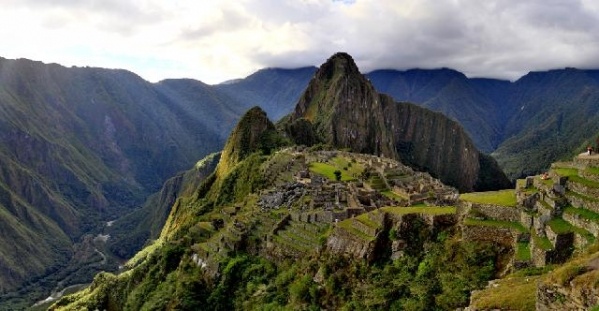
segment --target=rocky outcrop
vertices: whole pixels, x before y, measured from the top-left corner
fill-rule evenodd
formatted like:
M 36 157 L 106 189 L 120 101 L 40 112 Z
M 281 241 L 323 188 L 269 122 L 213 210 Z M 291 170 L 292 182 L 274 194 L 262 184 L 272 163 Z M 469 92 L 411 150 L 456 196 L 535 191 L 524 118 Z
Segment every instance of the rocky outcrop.
M 296 143 L 311 144 L 318 142 L 324 143 L 340 148 L 346 148 L 355 152 L 366 153 L 397 159 L 419 170 L 425 170 L 442 181 L 464 191 L 495 189 L 510 187 L 510 183 L 492 158 L 482 155 L 458 123 L 438 113 L 407 103 L 396 103 L 390 96 L 378 94 L 368 80 L 360 73 L 351 56 L 344 53 L 337 53 L 322 65 L 299 100 L 294 112 L 281 122 L 281 126 Z
M 536 310 L 540 311 L 559 310 L 589 310 L 598 305 L 599 305 L 599 288 L 596 281 L 599 276 L 599 259 L 596 253 L 591 255 L 583 256 L 568 263 L 563 266 L 558 268 L 542 279 L 540 281 L 537 287 L 537 295 Z

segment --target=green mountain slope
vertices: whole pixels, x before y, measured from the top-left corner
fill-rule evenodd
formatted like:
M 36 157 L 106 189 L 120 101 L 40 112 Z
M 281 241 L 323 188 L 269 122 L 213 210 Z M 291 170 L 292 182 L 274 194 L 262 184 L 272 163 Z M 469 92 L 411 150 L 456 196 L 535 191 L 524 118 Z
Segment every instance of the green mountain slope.
M 31 299 L 39 299 L 58 280 L 51 276 L 65 269 L 74 255 L 73 245 L 85 242 L 88 234 L 97 234 L 106 223 L 129 213 L 142 204 L 148 195 L 158 190 L 164 181 L 182 169 L 187 168 L 205 155 L 220 150 L 226 136 L 221 133 L 229 131 L 238 115 L 235 101 L 198 82 L 187 83 L 167 81 L 154 85 L 129 72 L 91 68 L 70 68 L 25 60 L 0 59 L 0 197 L 0 255 L 0 305 L 6 305 L 5 299 L 12 299 L 25 293 Z M 20 287 L 29 282 L 27 291 Z
M 599 82 L 596 71 L 590 71 L 571 69 L 544 72 L 530 73 L 514 83 L 514 90 L 509 99 L 516 104 L 516 108 L 506 126 L 506 139 L 493 154 L 509 175 L 518 177 L 537 173 L 548 168 L 549 164 L 559 159 L 569 158 L 575 153 L 583 152 L 588 144 L 594 145 L 599 129 Z
M 227 142 L 217 170 L 193 192 L 178 196 L 159 239 L 126 264 L 129 270 L 116 275 L 105 273 L 99 274 L 88 288 L 55 303 L 50 310 L 108 309 L 113 310 L 185 309 L 238 310 L 317 308 L 338 309 L 346 308 L 367 309 L 420 309 L 427 306 L 449 309 L 467 305 L 469 291 L 485 284 L 496 272 L 494 264 L 502 255 L 501 247 L 459 241 L 456 234 L 456 207 L 433 205 L 454 203 L 457 191 L 444 185 L 427 174 L 415 171 L 395 161 L 370 155 L 336 151 L 311 151 L 302 147 L 280 148 L 279 143 L 286 143 L 260 109 L 254 108 L 243 117 Z M 332 170 L 339 170 L 344 178 L 326 177 Z M 411 201 L 422 206 L 402 207 Z

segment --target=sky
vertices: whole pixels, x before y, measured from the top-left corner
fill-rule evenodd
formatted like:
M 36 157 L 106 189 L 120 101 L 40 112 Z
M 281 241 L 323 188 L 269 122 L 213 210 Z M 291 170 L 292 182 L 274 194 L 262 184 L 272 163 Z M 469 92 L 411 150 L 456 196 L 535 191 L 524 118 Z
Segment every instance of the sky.
M 192 78 L 211 84 L 246 76 L 260 69 L 268 67 L 295 68 L 305 66 L 318 66 L 339 50 L 351 54 L 363 73 L 378 69 L 400 69 L 449 67 L 463 72 L 469 77 L 488 77 L 514 80 L 531 71 L 569 67 L 584 68 L 599 68 L 599 1 L 592 0 L 296 0 L 16 0 L 0 0 L 0 58 L 25 58 L 70 66 L 86 66 L 127 69 L 153 82 L 168 78 Z

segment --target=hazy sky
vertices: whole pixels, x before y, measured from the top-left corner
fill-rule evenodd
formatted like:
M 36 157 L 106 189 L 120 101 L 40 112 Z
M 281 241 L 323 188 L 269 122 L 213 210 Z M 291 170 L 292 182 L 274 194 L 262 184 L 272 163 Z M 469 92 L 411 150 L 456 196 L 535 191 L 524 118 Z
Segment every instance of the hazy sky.
M 151 81 L 169 78 L 193 78 L 209 83 L 243 77 L 263 67 L 280 67 L 291 68 L 310 65 L 318 66 L 336 51 L 345 51 L 352 55 L 363 73 L 380 68 L 402 69 L 450 67 L 470 75 L 514 79 L 529 71 L 568 67 L 599 68 L 599 0 L 370 0 L 237 0 L 233 1 L 203 0 L 0 0 L 0 56 L 7 58 L 27 58 L 66 65 L 91 66 L 128 69 Z

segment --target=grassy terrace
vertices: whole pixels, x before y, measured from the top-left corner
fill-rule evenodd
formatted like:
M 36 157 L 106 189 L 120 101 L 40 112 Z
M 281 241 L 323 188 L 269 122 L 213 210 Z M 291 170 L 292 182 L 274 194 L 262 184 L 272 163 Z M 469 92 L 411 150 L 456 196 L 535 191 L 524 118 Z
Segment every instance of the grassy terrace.
M 379 191 L 386 190 L 387 188 L 385 183 L 378 174 L 375 174 L 375 175 L 371 177 L 368 181 L 368 182 L 372 188 Z
M 542 249 L 547 251 L 553 249 L 553 246 L 550 240 L 546 237 L 539 237 L 533 229 L 531 232 L 531 236 L 535 243 L 535 245 Z
M 479 309 L 488 310 L 496 309 L 505 310 L 535 310 L 536 297 L 538 276 L 526 276 L 522 277 L 509 277 L 502 279 L 497 282 L 497 286 L 493 286 L 474 293 L 472 297 L 473 305 Z
M 587 167 L 585 170 L 585 172 L 590 173 L 588 174 L 599 175 L 599 167 L 594 167 L 595 166 L 591 167 Z
M 502 228 L 514 229 L 524 233 L 528 231 L 522 224 L 518 222 L 514 222 L 497 220 L 481 220 L 468 218 L 464 220 L 464 225 L 475 226 L 484 226 Z
M 334 172 L 338 169 L 341 173 L 341 181 L 353 181 L 357 179 L 357 178 L 353 176 L 358 176 L 363 172 L 363 167 L 358 163 L 353 163 L 342 157 L 336 157 L 325 163 L 315 162 L 309 163 L 309 168 L 311 172 L 322 175 L 326 177 L 331 180 L 336 180 Z
M 371 236 L 361 231 L 354 227 L 353 220 L 351 219 L 347 219 L 342 221 L 337 224 L 339 227 L 344 229 L 348 232 L 366 241 L 372 241 L 376 238 L 373 236 Z
M 583 218 L 594 221 L 599 223 L 599 214 L 594 212 L 593 211 L 581 208 L 577 208 L 570 206 L 569 206 L 564 209 L 564 213 L 576 215 L 578 215 Z
M 380 193 L 389 198 L 393 200 L 399 201 L 403 199 L 407 199 L 407 198 L 398 194 L 391 190 L 383 190 L 385 191 L 381 191 Z
M 476 192 L 461 194 L 460 199 L 470 202 L 482 204 L 489 204 L 507 206 L 512 207 L 516 207 L 517 203 L 515 192 L 512 188 L 507 190 L 494 191 L 484 192 Z
M 554 171 L 560 176 L 570 177 L 574 176 L 578 176 L 578 169 L 574 168 L 560 167 L 556 168 L 554 168 Z
M 558 175 L 568 177 L 569 180 L 575 183 L 578 183 L 586 186 L 595 188 L 599 188 L 599 182 L 594 181 L 583 178 L 578 175 L 578 169 L 572 168 L 556 168 L 555 170 Z M 593 172 L 598 169 L 596 168 L 590 168 L 586 170 L 589 172 Z M 588 170 L 593 169 L 590 171 Z
M 584 195 L 573 191 L 567 190 L 566 193 L 567 196 L 573 196 L 582 199 L 586 201 L 597 202 L 599 202 L 599 199 L 592 197 L 586 196 Z
M 531 260 L 531 254 L 530 250 L 529 243 L 525 242 L 519 242 L 517 243 L 516 254 L 516 259 L 520 261 L 527 261 Z
M 441 207 L 437 206 L 412 206 L 408 207 L 385 207 L 381 208 L 382 211 L 397 215 L 416 214 L 437 215 L 456 214 L 456 208 L 452 206 L 445 206 Z
M 597 253 L 599 250 L 599 243 L 595 243 L 588 248 L 581 254 L 561 266 L 558 267 L 547 275 L 544 281 L 547 283 L 551 283 L 563 285 L 572 282 L 574 278 L 579 278 L 576 286 L 590 288 L 596 285 L 597 280 L 599 276 L 599 270 L 590 270 L 586 268 L 589 261 L 599 257 Z
M 376 228 L 374 229 L 381 227 L 381 224 L 378 223 L 372 220 L 368 217 L 368 213 L 365 213 L 354 218 L 357 220 L 362 223 L 371 228 Z
M 568 233 L 573 232 L 582 236 L 589 242 L 595 242 L 595 237 L 591 233 L 584 229 L 574 226 L 568 222 L 561 218 L 554 218 L 547 223 L 554 232 L 558 234 L 564 234 Z

